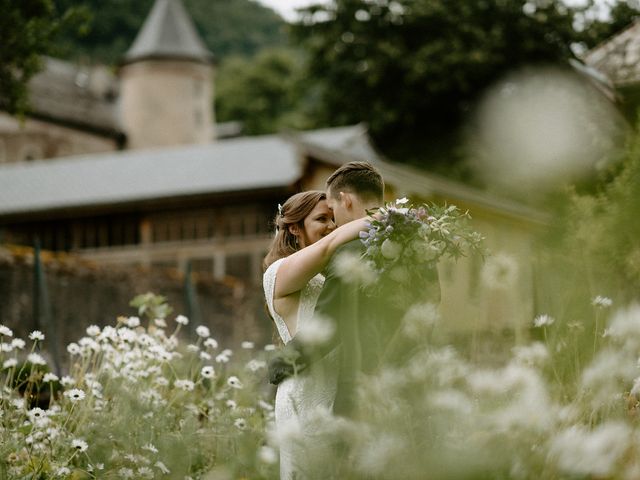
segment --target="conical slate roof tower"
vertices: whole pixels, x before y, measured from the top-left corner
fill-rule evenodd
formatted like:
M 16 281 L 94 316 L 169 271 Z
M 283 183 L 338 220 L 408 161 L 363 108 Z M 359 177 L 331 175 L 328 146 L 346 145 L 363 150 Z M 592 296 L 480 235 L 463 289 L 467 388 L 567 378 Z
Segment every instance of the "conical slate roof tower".
M 213 55 L 206 47 L 197 32 L 181 0 L 156 0 L 149 14 L 131 47 L 124 56 L 120 72 L 121 80 L 121 101 L 120 106 L 121 122 L 126 132 L 128 148 L 141 148 L 210 142 L 215 138 L 213 112 Z

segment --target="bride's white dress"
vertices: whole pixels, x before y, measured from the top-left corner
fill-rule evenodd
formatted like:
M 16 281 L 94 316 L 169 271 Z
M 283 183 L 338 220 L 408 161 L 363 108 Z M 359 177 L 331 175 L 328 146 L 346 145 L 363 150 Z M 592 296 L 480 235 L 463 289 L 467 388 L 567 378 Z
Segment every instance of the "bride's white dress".
M 320 408 L 328 410 L 332 409 L 336 391 L 337 358 L 334 351 L 298 375 L 284 380 L 277 388 L 275 407 L 276 428 L 280 430 L 296 430 L 300 428 L 303 435 L 309 439 L 313 436 L 313 425 L 305 421 Z M 280 446 L 280 468 L 281 480 L 289 480 L 297 478 L 304 478 L 306 450 L 294 442 L 284 442 Z M 306 323 L 312 318 L 318 298 L 324 283 L 324 277 L 320 273 L 310 280 L 300 294 L 297 324 L 298 330 L 304 329 Z M 279 267 L 284 259 L 280 259 L 269 266 L 263 277 L 263 284 L 267 305 L 282 340 L 285 344 L 291 341 L 291 335 L 283 318 L 274 310 L 273 303 L 275 283 Z

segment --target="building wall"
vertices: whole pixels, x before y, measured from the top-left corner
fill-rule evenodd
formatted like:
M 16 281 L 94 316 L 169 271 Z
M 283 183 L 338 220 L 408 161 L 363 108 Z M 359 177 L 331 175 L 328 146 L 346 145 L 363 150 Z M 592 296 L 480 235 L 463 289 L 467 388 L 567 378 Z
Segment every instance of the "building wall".
M 137 315 L 137 311 L 128 305 L 135 295 L 151 292 L 165 296 L 174 310 L 167 322 L 172 327 L 176 327 L 172 321 L 178 313 L 188 315 L 192 321 L 183 334 L 195 339 L 193 332 L 198 324 L 208 325 L 222 348 L 237 348 L 243 340 L 255 341 L 258 345 L 272 342 L 271 323 L 264 310 L 261 291 L 250 288 L 242 282 L 230 281 L 219 282 L 206 275 L 192 275 L 192 290 L 195 301 L 190 307 L 186 299 L 185 276 L 179 270 L 168 268 L 142 268 L 134 266 L 118 267 L 106 267 L 65 255 L 43 252 L 42 259 L 50 316 L 49 323 L 34 316 L 34 250 L 27 248 L 0 249 L 0 322 L 14 330 L 16 336 L 24 338 L 34 329 L 42 329 L 47 337 L 45 344 L 48 354 L 53 352 L 51 341 L 57 340 L 58 350 L 66 360 L 66 344 L 83 336 L 88 325 L 115 325 L 117 316 Z
M 164 146 L 210 142 L 213 137 L 212 132 L 214 123 L 212 101 L 212 80 L 213 70 L 210 66 L 186 61 L 148 60 L 134 63 L 124 66 L 121 71 L 120 97 L 121 119 L 128 138 L 127 148 L 160 147 Z
M 87 154 L 114 151 L 118 149 L 118 144 L 116 138 L 94 134 L 44 121 L 28 118 L 22 122 L 4 112 L 0 112 L 0 164 L 6 163 L 44 159 L 81 154 Z

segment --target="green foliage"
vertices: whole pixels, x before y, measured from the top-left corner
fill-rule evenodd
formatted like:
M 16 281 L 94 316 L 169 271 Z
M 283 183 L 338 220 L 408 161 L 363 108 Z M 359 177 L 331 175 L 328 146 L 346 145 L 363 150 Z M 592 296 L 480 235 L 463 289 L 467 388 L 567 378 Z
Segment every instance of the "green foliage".
M 584 264 L 582 267 L 590 283 L 610 290 L 616 289 L 622 297 L 634 298 L 640 286 L 640 251 L 637 240 L 640 235 L 640 223 L 637 219 L 640 214 L 640 136 L 636 135 L 635 139 L 629 146 L 621 165 L 615 166 L 618 170 L 613 179 L 604 183 L 596 193 L 582 195 L 574 194 L 570 217 L 571 222 L 568 231 L 567 249 L 579 251 Z
M 185 7 L 193 20 L 206 46 L 220 59 L 232 54 L 251 55 L 264 46 L 271 46 L 285 44 L 284 21 L 271 10 L 251 0 L 184 0 Z M 131 45 L 140 29 L 153 4 L 153 0 L 111 0 L 107 1 L 95 0 L 55 0 L 60 7 L 76 6 L 80 5 L 90 16 L 88 28 L 83 36 L 68 34 L 61 40 L 65 58 L 88 61 L 94 63 L 116 64 Z
M 329 4 L 310 8 L 304 21 L 294 27 L 295 36 L 309 52 L 309 76 L 320 84 L 321 97 L 316 114 L 318 123 L 337 125 L 366 121 L 378 145 L 395 160 L 436 163 L 442 155 L 449 160 L 456 141 L 456 130 L 472 108 L 479 95 L 506 72 L 524 65 L 564 62 L 572 56 L 569 44 L 577 38 L 572 26 L 574 11 L 559 1 L 537 2 L 535 12 L 526 9 L 535 3 L 522 0 L 489 0 L 478 2 L 439 0 L 402 0 L 391 2 L 365 2 L 358 0 L 335 0 Z
M 259 134 L 272 133 L 285 128 L 305 129 L 311 126 L 304 112 L 305 97 L 302 61 L 300 52 L 291 49 L 282 48 L 278 49 L 265 49 L 252 58 L 247 58 L 236 56 L 228 58 L 220 66 L 216 82 L 216 121 L 243 121 L 246 134 Z
M 52 0 L 22 0 L 18 2 L 10 0 L 0 0 L 0 30 L 2 37 L 0 48 L 0 105 L 11 114 L 22 114 L 28 109 L 27 81 L 41 69 L 41 56 L 55 52 L 54 41 L 62 29 L 78 24 L 78 11 L 70 8 L 56 8 Z

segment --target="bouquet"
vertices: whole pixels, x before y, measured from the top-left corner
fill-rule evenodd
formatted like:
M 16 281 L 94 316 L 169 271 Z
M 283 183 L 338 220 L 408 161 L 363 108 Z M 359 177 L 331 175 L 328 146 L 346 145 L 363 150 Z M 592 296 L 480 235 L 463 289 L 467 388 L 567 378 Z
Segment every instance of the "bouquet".
M 401 290 L 411 286 L 423 285 L 433 279 L 437 279 L 436 263 L 443 257 L 458 258 L 472 252 L 483 254 L 481 246 L 484 237 L 468 227 L 469 213 L 460 211 L 456 206 L 451 205 L 421 204 L 414 207 L 406 197 L 387 204 L 375 213 L 371 212 L 373 218 L 368 231 L 360 232 L 360 239 L 365 246 L 364 259 L 379 274 L 380 278 L 388 278 Z

